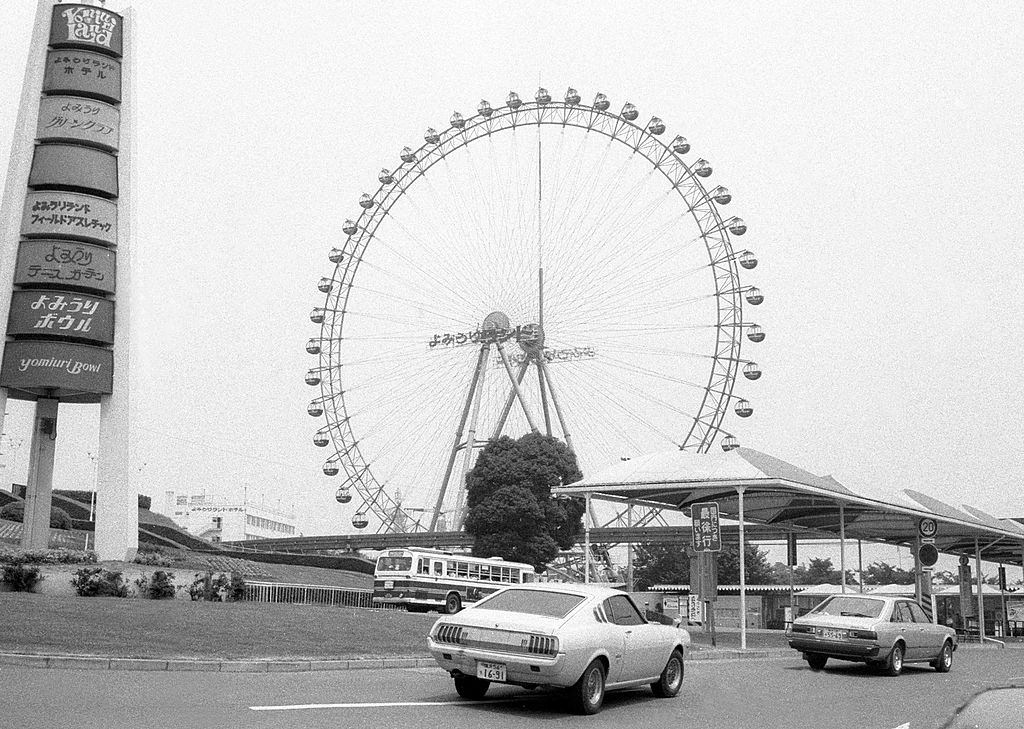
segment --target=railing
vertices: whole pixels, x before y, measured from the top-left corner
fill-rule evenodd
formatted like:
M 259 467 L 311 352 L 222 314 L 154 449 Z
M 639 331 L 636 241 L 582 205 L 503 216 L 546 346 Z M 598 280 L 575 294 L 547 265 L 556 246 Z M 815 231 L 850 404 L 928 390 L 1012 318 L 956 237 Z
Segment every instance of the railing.
M 372 606 L 372 590 L 312 585 L 247 581 L 245 587 L 245 601 L 343 606 L 368 608 Z

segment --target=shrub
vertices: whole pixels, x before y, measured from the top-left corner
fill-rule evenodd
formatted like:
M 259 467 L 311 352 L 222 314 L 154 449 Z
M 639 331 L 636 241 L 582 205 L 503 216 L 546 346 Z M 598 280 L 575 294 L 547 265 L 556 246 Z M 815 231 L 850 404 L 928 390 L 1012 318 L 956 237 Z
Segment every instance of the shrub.
M 192 600 L 236 602 L 244 599 L 245 591 L 245 583 L 243 578 L 235 573 L 228 574 L 220 573 L 215 577 L 211 571 L 205 574 L 197 573 L 193 582 L 187 589 Z
M 151 577 L 142 576 L 134 582 L 138 588 L 140 596 L 146 597 L 152 599 L 167 599 L 174 598 L 176 593 L 176 587 L 174 583 L 174 573 L 158 570 L 153 573 Z
M 24 519 L 25 505 L 23 501 L 15 501 L 7 504 L 0 509 L 0 519 L 4 519 L 15 522 L 23 523 Z M 58 507 L 51 507 L 49 528 L 68 530 L 72 528 L 72 522 L 67 512 Z
M 0 564 L 93 564 L 97 562 L 96 552 L 89 550 L 76 550 L 65 548 L 38 550 L 6 549 L 0 547 Z
M 38 567 L 30 567 L 23 564 L 8 564 L 3 566 L 3 573 L 2 582 L 7 585 L 12 591 L 19 592 L 31 592 L 37 583 L 44 579 Z
M 172 560 L 159 551 L 154 551 L 152 552 L 141 552 L 136 555 L 134 562 L 138 564 L 156 566 L 171 566 Z
M 100 567 L 84 568 L 77 570 L 71 582 L 78 595 L 87 597 L 100 596 L 127 597 L 129 589 L 120 571 L 107 570 Z

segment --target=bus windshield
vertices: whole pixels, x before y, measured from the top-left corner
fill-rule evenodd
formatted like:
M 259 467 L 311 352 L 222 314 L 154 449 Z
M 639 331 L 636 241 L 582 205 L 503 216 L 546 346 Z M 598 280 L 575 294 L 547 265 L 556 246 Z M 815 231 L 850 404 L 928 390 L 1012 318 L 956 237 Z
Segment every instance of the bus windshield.
M 402 572 L 407 572 L 411 570 L 412 566 L 412 556 L 382 556 L 378 558 L 376 567 L 377 571 L 382 572 L 389 571 Z

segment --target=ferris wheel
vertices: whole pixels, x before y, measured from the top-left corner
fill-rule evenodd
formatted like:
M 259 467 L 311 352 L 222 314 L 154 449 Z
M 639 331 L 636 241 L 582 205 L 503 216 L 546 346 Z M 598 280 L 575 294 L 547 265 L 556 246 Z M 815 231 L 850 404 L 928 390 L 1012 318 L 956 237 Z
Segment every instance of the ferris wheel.
M 307 413 L 323 421 L 312 442 L 328 451 L 322 473 L 339 479 L 337 501 L 357 500 L 353 526 L 393 532 L 460 529 L 465 513 L 465 477 L 479 449 L 496 438 L 537 432 L 561 438 L 575 452 L 584 475 L 615 460 L 670 447 L 706 451 L 716 442 L 727 451 L 739 445 L 722 424 L 730 409 L 743 419 L 754 412 L 749 400 L 733 393 L 739 373 L 752 382 L 762 376 L 757 362 L 741 357 L 741 343 L 764 341 L 765 331 L 743 317 L 743 308 L 763 303 L 760 289 L 740 282 L 740 271 L 757 267 L 753 252 L 733 247 L 733 238 L 747 232 L 743 220 L 720 211 L 732 199 L 727 187 L 710 185 L 711 165 L 703 158 L 691 159 L 689 142 L 681 135 L 664 142 L 666 126 L 657 116 L 644 123 L 631 102 L 616 111 L 600 92 L 589 104 L 571 87 L 558 102 L 542 87 L 530 103 L 512 91 L 500 108 L 481 100 L 474 116 L 453 113 L 444 132 L 427 128 L 422 145 L 401 150 L 398 167 L 381 169 L 376 190 L 359 198 L 360 214 L 342 225 L 345 241 L 328 253 L 334 269 L 317 284 L 325 299 L 309 316 L 321 329 L 305 348 L 319 360 L 306 374 L 306 383 L 320 388 Z

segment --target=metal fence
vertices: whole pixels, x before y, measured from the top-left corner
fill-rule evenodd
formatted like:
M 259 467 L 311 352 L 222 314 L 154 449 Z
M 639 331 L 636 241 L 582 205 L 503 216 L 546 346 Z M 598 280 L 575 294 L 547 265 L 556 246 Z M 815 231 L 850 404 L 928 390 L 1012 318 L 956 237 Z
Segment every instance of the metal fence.
M 343 606 L 367 608 L 372 607 L 372 590 L 313 585 L 245 581 L 245 601 Z

